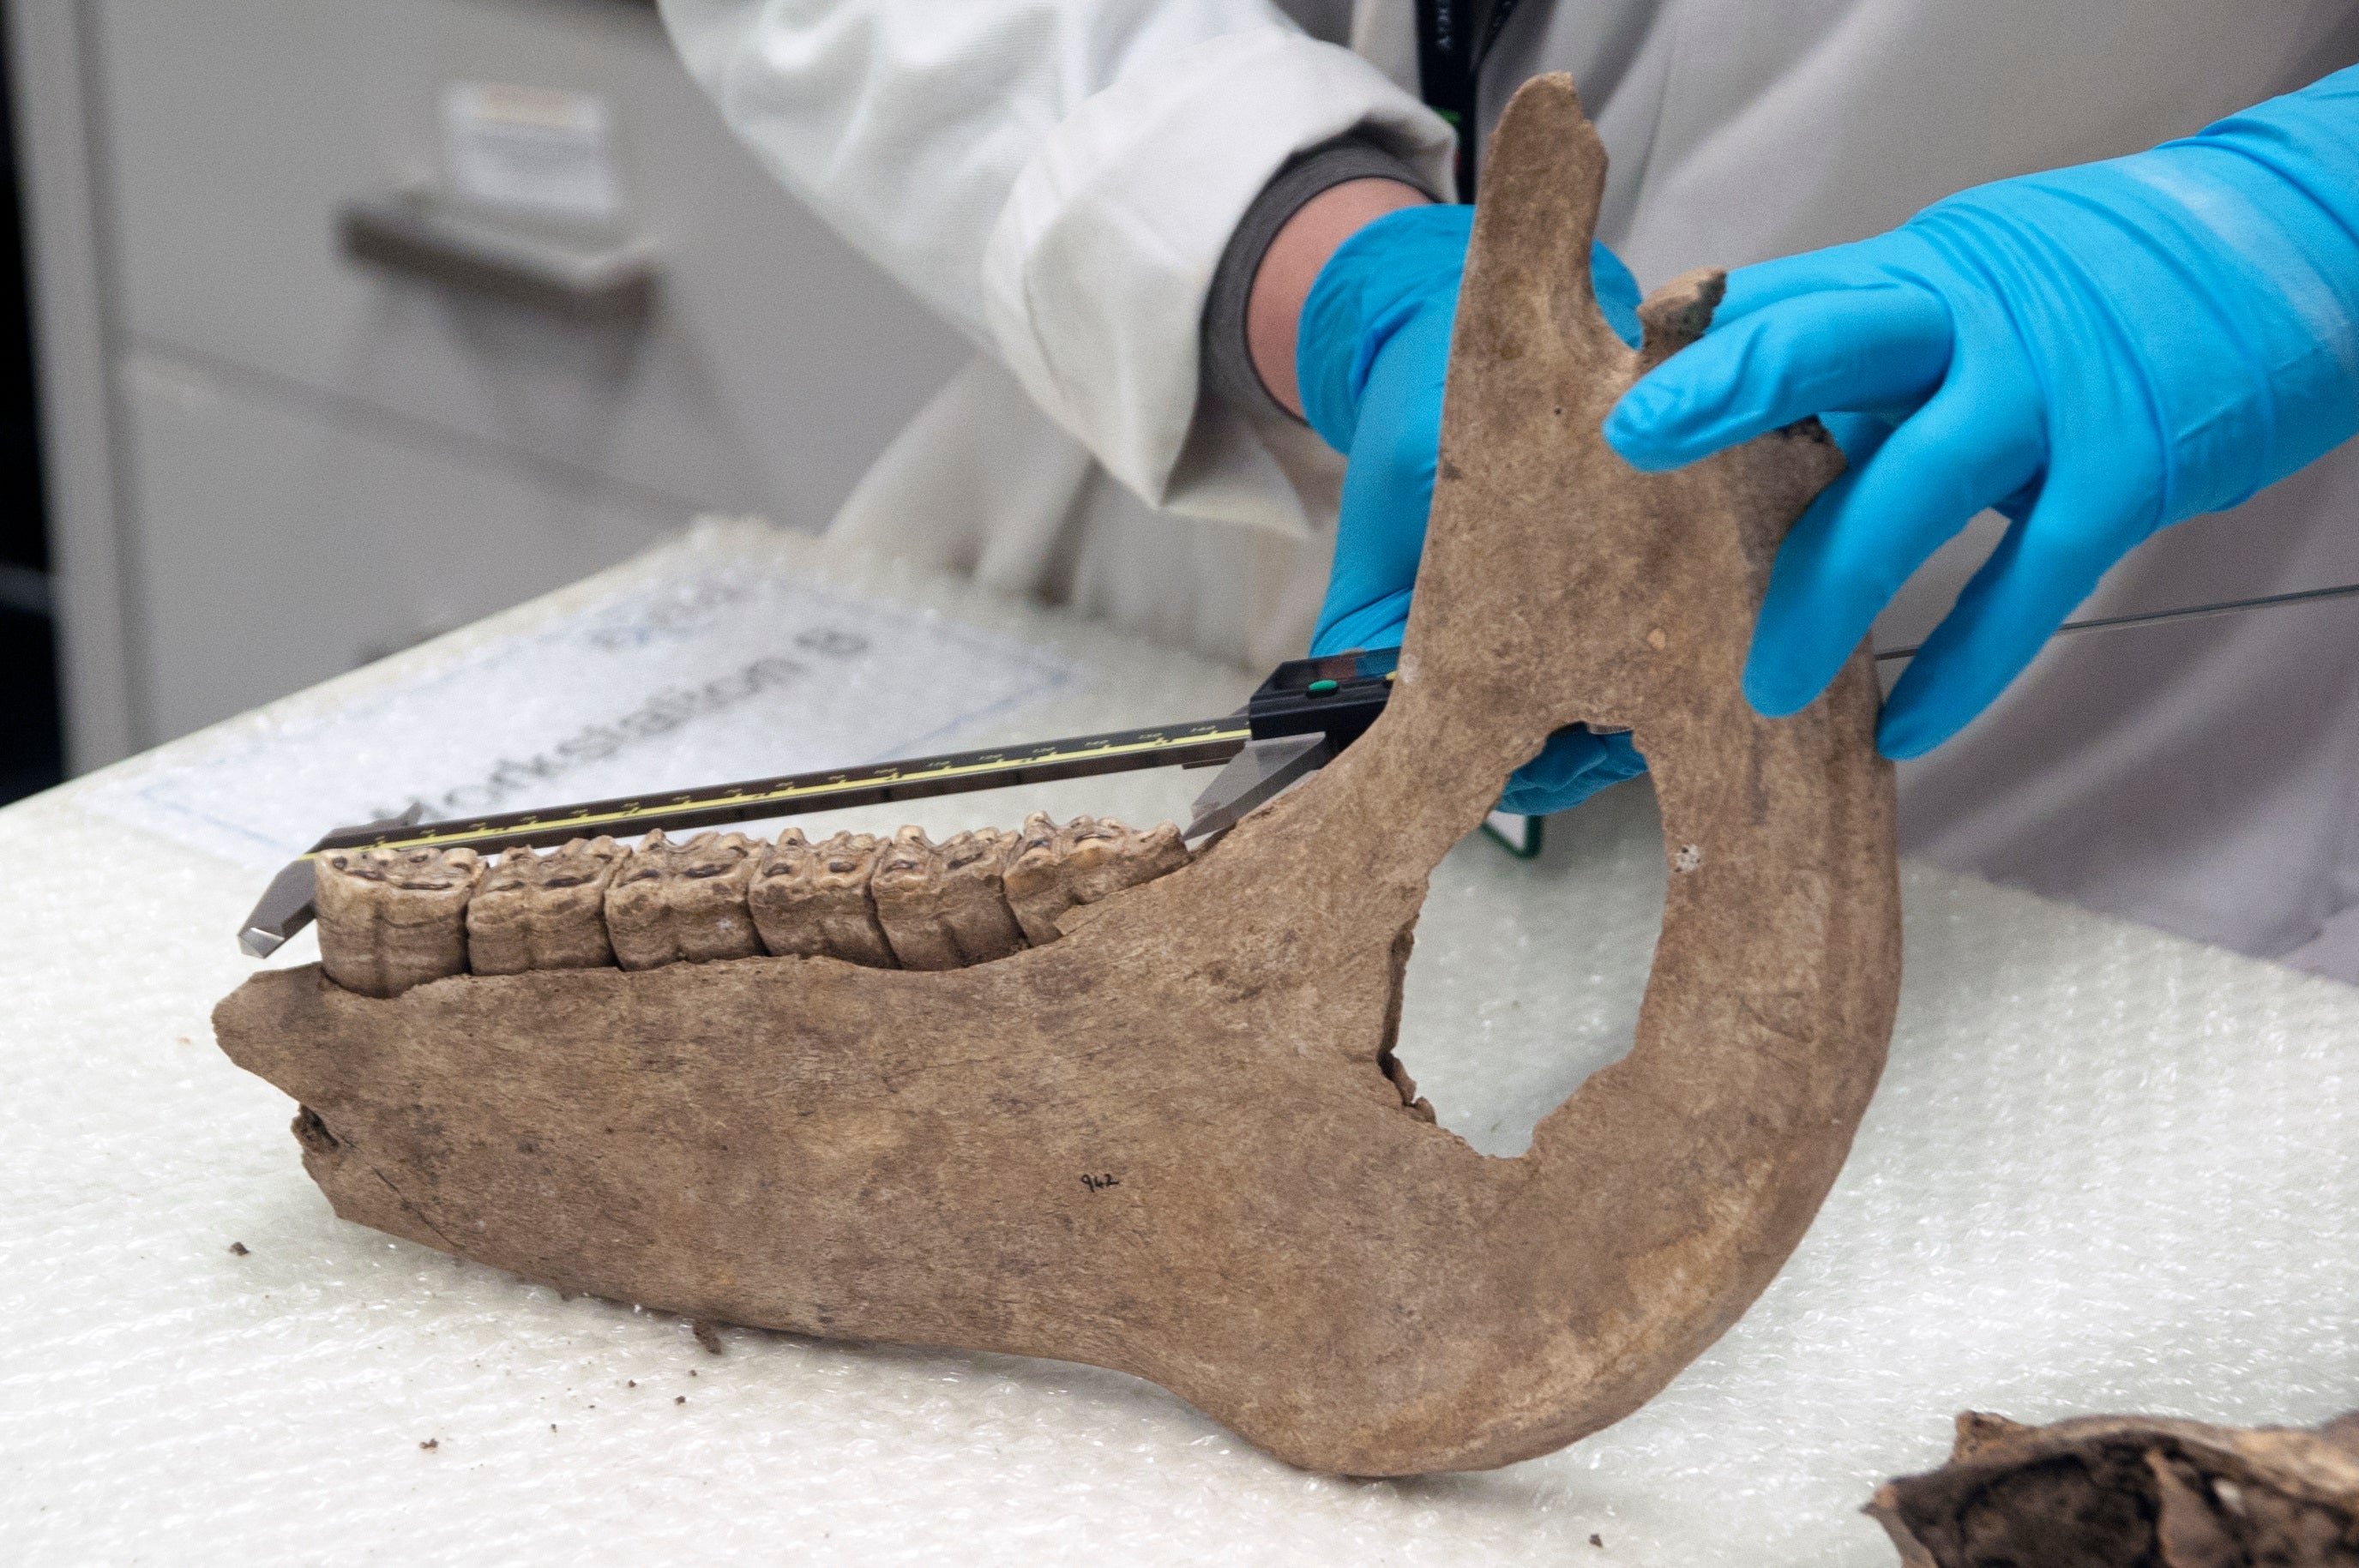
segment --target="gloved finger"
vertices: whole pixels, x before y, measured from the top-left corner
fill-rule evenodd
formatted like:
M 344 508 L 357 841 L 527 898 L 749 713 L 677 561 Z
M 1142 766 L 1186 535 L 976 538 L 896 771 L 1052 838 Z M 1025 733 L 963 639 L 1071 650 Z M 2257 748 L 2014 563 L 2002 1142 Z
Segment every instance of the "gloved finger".
M 1379 644 L 1367 640 L 1375 629 L 1402 622 L 1421 551 L 1438 460 L 1442 384 L 1446 379 L 1451 319 L 1449 311 L 1433 308 L 1401 325 L 1370 369 L 1346 465 L 1332 568 L 1314 633 L 1314 653 Z
M 1797 523 L 1777 552 L 1743 677 L 1746 697 L 1758 711 L 1776 718 L 1805 707 L 1833 678 L 1891 597 L 1937 548 L 1994 500 L 2016 491 L 2036 472 L 2043 455 L 2039 426 L 2013 363 L 1970 360 L 1920 411 L 1897 427 L 1873 457 L 1829 487 Z
M 1308 653 L 1314 657 L 1360 649 L 1397 647 L 1402 644 L 1413 590 L 1405 587 L 1359 608 L 1335 613 L 1331 620 L 1323 608 L 1309 646 Z
M 1601 242 L 1593 240 L 1591 256 L 1592 287 L 1604 319 L 1628 347 L 1639 347 L 1643 331 L 1637 310 L 1642 296 L 1636 279 L 1619 257 Z
M 2138 536 L 2136 514 L 2150 507 L 2147 499 L 2125 492 L 2112 474 L 2092 471 L 2051 476 L 2027 516 L 2013 524 L 1900 677 L 1885 706 L 1878 731 L 1879 751 L 1897 760 L 1919 756 L 1950 739 L 1991 703 L 2039 653 L 2053 632 L 2091 592 L 2120 553 L 2119 541 Z
M 1864 466 L 1885 444 L 1897 427 L 1898 421 L 1877 415 L 1845 413 L 1830 413 L 1821 416 L 1821 422 L 1843 455 L 1848 470 L 1855 470 Z
M 1608 785 L 1645 772 L 1646 762 L 1625 734 L 1599 735 L 1578 724 L 1557 730 L 1549 736 L 1540 753 L 1512 774 L 1498 804 L 1501 810 L 1533 816 L 1545 816 L 1571 808 Z
M 1453 308 L 1472 226 L 1473 208 L 1455 203 L 1406 208 L 1378 218 L 1344 241 L 1321 269 L 1298 319 L 1296 356 L 1298 380 L 1306 418 L 1334 449 L 1348 453 L 1357 444 L 1356 427 L 1367 380 L 1396 330 L 1415 321 L 1438 302 Z
M 1937 388 L 1951 359 L 1952 333 L 1950 314 L 1938 297 L 1911 285 L 1880 284 L 1870 287 L 1817 292 L 1788 299 L 1715 329 L 1664 362 L 1624 395 L 1603 423 L 1604 438 L 1628 462 L 1647 472 L 1675 468 L 1811 415 L 1832 410 L 1863 410 L 1914 404 Z
M 1895 282 L 1895 238 L 1885 234 L 1873 239 L 1810 251 L 1733 269 L 1727 274 L 1725 291 L 1713 314 L 1712 325 L 1715 330 L 1777 303 L 1809 294 L 1857 289 Z

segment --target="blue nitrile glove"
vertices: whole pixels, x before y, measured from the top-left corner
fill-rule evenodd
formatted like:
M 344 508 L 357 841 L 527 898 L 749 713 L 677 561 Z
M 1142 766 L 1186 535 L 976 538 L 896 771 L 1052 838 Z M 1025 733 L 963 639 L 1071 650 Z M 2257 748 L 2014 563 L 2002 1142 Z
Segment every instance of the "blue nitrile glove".
M 1745 673 L 1746 696 L 1766 715 L 1791 713 L 1823 689 L 1904 579 L 1983 507 L 1996 506 L 2013 525 L 1897 685 L 1885 708 L 1878 743 L 1890 757 L 1915 757 L 1947 740 L 2001 692 L 2118 557 L 2166 524 L 2232 506 L 2318 457 L 2359 429 L 2359 68 L 2138 156 L 1990 184 L 1940 201 L 1884 236 L 1736 271 L 1710 332 L 1628 392 L 1605 421 L 1606 439 L 1639 469 L 1666 470 L 1810 414 L 1846 411 L 1828 422 L 1854 465 L 1798 523 L 1777 557 Z
M 1434 487 L 1451 333 L 1473 221 L 1471 206 L 1430 205 L 1391 212 L 1356 232 L 1324 264 L 1304 305 L 1298 327 L 1297 368 L 1306 415 L 1318 432 L 1347 459 L 1333 567 L 1310 651 L 1314 654 L 1401 643 Z M 1626 734 L 1598 736 L 1574 725 L 1552 734 L 1542 752 L 1510 777 L 1500 808 L 1536 816 L 1564 810 L 1604 786 L 1645 771 Z M 1636 281 L 1613 253 L 1597 244 L 1591 256 L 1594 286 L 1607 320 L 1633 345 L 1638 341 Z

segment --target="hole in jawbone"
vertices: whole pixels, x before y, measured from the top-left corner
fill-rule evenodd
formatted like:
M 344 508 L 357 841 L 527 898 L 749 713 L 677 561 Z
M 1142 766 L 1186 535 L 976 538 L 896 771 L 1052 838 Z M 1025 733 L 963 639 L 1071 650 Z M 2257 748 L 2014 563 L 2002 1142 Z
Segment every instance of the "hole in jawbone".
M 319 1114 L 307 1105 L 299 1105 L 291 1129 L 299 1141 L 313 1152 L 322 1154 L 332 1152 L 340 1147 L 340 1141 L 333 1135 Z
M 1454 848 L 1433 873 L 1406 974 L 1397 1056 L 1445 1127 L 1487 1155 L 1522 1155 L 1538 1121 L 1571 1096 L 1591 1074 L 1628 1054 L 1664 909 L 1666 871 L 1660 826 L 1650 782 L 1643 776 L 1608 787 L 1574 809 L 1546 818 L 1538 859 L 1518 860 L 1484 834 L 1472 835 Z

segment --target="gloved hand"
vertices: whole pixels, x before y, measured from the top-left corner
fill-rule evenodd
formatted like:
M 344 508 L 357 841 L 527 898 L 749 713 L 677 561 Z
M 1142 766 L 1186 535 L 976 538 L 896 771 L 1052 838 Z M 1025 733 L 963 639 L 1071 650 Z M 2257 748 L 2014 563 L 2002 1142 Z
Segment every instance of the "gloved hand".
M 1321 435 L 1347 458 L 1334 561 L 1310 649 L 1312 654 L 1398 644 L 1405 628 L 1434 485 L 1451 334 L 1473 213 L 1464 205 L 1431 205 L 1397 211 L 1364 226 L 1337 249 L 1322 267 L 1300 313 L 1295 358 L 1306 416 Z M 1510 777 L 1500 808 L 1536 816 L 1564 810 L 1603 786 L 1645 771 L 1626 735 L 1596 735 L 1576 725 L 1552 734 L 1542 752 Z M 1591 254 L 1594 286 L 1607 319 L 1627 341 L 1636 343 L 1638 292 L 1628 270 L 1599 244 Z
M 1605 438 L 1637 468 L 1669 470 L 1810 414 L 1823 414 L 1854 466 L 1798 523 L 1778 554 L 1745 672 L 1745 694 L 1765 715 L 1791 713 L 1823 689 L 1901 583 L 1983 507 L 1996 506 L 2012 526 L 1897 685 L 1884 710 L 1878 743 L 1889 757 L 1915 757 L 1948 739 L 2000 693 L 2117 557 L 2163 524 L 2234 504 L 2321 455 L 2359 429 L 2359 70 L 2349 70 L 2142 155 L 1986 185 L 1940 201 L 1884 236 L 1735 271 L 1711 331 L 1629 391 L 1605 421 Z

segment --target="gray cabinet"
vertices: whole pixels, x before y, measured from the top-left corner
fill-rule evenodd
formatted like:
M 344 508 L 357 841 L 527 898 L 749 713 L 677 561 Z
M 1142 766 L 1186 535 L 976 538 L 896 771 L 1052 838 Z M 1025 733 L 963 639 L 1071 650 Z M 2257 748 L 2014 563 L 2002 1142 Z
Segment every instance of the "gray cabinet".
M 793 526 L 821 527 L 878 450 L 964 357 L 960 341 L 780 189 L 733 139 L 677 61 L 649 5 L 607 0 L 10 0 L 38 224 L 45 358 L 49 400 L 66 485 L 57 527 L 106 537 L 60 540 L 76 766 L 156 742 L 614 562 L 703 509 L 756 510 Z M 518 178 L 554 180 L 565 211 L 466 198 L 462 109 L 475 83 L 523 104 L 589 115 L 595 135 L 555 148 L 602 179 L 586 211 L 563 167 Z M 497 287 L 504 271 L 621 258 L 650 282 L 624 310 L 569 310 L 564 292 Z M 354 213 L 419 213 L 429 242 L 419 254 L 352 252 Z
M 685 511 L 584 478 L 577 471 L 449 444 L 340 406 L 310 411 L 166 356 L 133 352 L 119 369 L 125 465 L 137 503 L 137 640 L 147 709 L 164 734 L 183 732 L 474 620 L 633 554 Z

